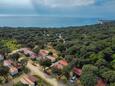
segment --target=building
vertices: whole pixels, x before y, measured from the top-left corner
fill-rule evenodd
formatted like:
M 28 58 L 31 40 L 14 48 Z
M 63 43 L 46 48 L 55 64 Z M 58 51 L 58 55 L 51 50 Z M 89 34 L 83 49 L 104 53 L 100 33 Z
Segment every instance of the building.
M 13 62 L 10 60 L 4 60 L 3 65 L 9 67 L 11 66 Z
M 17 74 L 18 74 L 18 69 L 16 67 L 12 66 L 10 66 L 9 69 L 9 73 L 13 76 Z
M 38 79 L 35 77 L 31 75 L 27 75 L 23 77 L 20 81 L 24 84 L 26 84 L 30 86 L 36 86 L 37 84 Z
M 3 65 L 9 67 L 9 73 L 13 76 L 17 74 L 18 72 L 18 68 L 13 65 L 14 64 L 13 61 L 9 60 L 4 60 L 4 61 Z
M 73 69 L 73 73 L 79 77 L 81 76 L 82 70 L 82 69 L 75 67 Z
M 36 59 L 40 60 L 45 60 L 47 55 L 48 55 L 49 51 L 45 50 L 40 50 L 38 54 L 38 55 L 39 58 Z
M 47 55 L 48 55 L 49 51 L 45 50 L 40 50 L 38 55 L 39 57 L 43 57 Z
M 51 60 L 51 62 L 55 62 L 56 60 L 56 58 L 52 56 L 48 56 L 50 55 L 46 56 L 47 59 Z
M 28 48 L 21 48 L 20 51 L 24 51 L 22 52 L 26 55 L 29 55 L 30 57 L 30 58 L 34 59 L 38 56 Z
M 62 69 L 69 64 L 67 62 L 66 60 L 59 60 L 59 61 L 51 65 L 51 67 L 54 67 L 58 69 Z

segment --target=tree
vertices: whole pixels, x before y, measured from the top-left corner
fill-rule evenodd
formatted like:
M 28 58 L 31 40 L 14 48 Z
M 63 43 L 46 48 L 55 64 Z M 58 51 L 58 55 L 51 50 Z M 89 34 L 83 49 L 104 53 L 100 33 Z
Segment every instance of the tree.
M 115 61 L 114 59 L 111 63 L 112 68 L 115 70 Z
M 112 54 L 112 58 L 115 59 L 115 54 Z
M 99 72 L 98 67 L 94 66 L 90 64 L 86 65 L 84 65 L 82 69 L 82 72 L 85 73 L 92 73 L 97 75 Z
M 21 59 L 18 60 L 23 66 L 27 65 L 28 59 L 26 58 Z
M 104 53 L 102 52 L 97 52 L 99 53 L 94 53 L 90 55 L 90 59 L 95 62 L 96 61 L 100 59 L 103 59 L 104 57 Z
M 66 50 L 66 49 L 64 45 L 64 44 L 59 43 L 56 47 L 56 49 L 60 51 L 61 52 Z
M 77 46 L 74 46 L 70 47 L 68 50 L 67 48 L 67 52 L 71 55 L 75 55 L 76 54 L 78 49 L 77 50 Z
M 97 81 L 96 77 L 97 76 L 92 73 L 83 73 L 80 78 L 81 82 L 82 85 L 85 86 L 95 86 Z
M 105 56 L 104 59 L 109 62 L 110 62 L 114 59 L 112 59 L 112 55 L 113 51 L 112 51 L 111 47 L 107 47 L 107 48 L 103 50 Z
M 103 66 L 107 66 L 108 62 L 107 61 L 103 59 L 100 59 L 96 61 L 95 65 L 98 67 Z
M 3 77 L 0 77 L 0 86 L 2 84 L 4 80 Z
M 115 82 L 115 71 L 114 71 L 108 70 L 110 71 L 105 71 L 102 75 L 102 76 L 106 81 L 110 83 L 111 82 Z
M 77 59 L 76 64 L 77 67 L 81 67 L 81 69 L 84 65 L 91 64 L 92 63 L 90 59 L 83 59 L 79 58 L 81 59 Z
M 50 55 L 52 56 L 53 54 L 51 51 L 47 54 Z
M 99 76 L 102 77 L 102 75 L 105 71 L 109 71 L 110 69 L 104 66 L 100 66 L 102 67 L 99 67 Z
M 52 67 L 51 69 L 53 73 L 57 75 L 61 75 L 62 74 L 62 70 L 59 69 L 55 67 Z
M 18 60 L 20 56 L 18 53 L 15 53 L 9 56 L 9 57 L 15 61 L 19 61 Z
M 3 76 L 6 81 L 8 81 L 8 78 L 9 68 L 4 66 L 1 66 L 0 69 L 0 76 Z
M 65 59 L 67 62 L 71 62 L 73 58 L 73 56 L 71 55 L 67 55 L 66 54 Z
M 50 67 L 52 63 L 51 60 L 47 59 L 46 59 L 42 61 L 41 59 L 40 63 L 44 68 L 45 70 L 45 67 Z
M 39 53 L 40 49 L 41 48 L 37 47 L 32 50 L 32 51 L 37 54 Z
M 110 83 L 110 86 L 115 86 L 115 81 L 114 83 Z

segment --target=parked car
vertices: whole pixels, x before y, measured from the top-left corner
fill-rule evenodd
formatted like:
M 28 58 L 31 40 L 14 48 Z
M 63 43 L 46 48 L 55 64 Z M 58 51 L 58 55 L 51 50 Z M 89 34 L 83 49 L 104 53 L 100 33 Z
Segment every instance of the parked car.
M 77 79 L 76 75 L 75 77 L 74 75 L 73 77 L 71 77 L 69 81 L 71 82 L 69 83 L 74 83 Z

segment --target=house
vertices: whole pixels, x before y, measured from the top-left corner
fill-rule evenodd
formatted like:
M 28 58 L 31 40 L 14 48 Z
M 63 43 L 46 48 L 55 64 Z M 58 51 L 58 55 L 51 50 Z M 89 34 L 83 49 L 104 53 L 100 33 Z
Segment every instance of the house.
M 37 84 L 38 79 L 35 77 L 31 75 L 27 75 L 23 77 L 20 81 L 24 84 L 26 84 L 30 86 L 36 86 Z
M 67 62 L 66 60 L 59 60 L 59 61 L 51 65 L 51 67 L 54 67 L 58 69 L 62 69 L 69 64 Z
M 99 79 L 98 77 L 96 86 L 106 86 L 106 82 L 100 78 Z
M 38 56 L 43 57 L 47 55 L 48 55 L 49 51 L 45 50 L 40 50 Z
M 5 59 L 4 58 L 4 57 L 1 53 L 0 55 L 0 61 Z
M 17 74 L 18 72 L 18 68 L 13 65 L 14 63 L 10 60 L 4 60 L 4 61 L 3 65 L 9 67 L 9 72 L 12 76 Z
M 23 51 L 24 54 L 28 54 L 28 50 L 29 51 L 31 50 L 28 48 L 23 48 L 19 49 L 19 51 Z
M 44 50 L 43 49 L 39 51 L 38 56 L 39 58 L 36 59 L 40 60 L 46 60 L 46 56 L 47 56 L 49 52 L 50 51 Z
M 10 60 L 4 60 L 3 65 L 9 67 L 11 66 L 13 62 Z
M 75 67 L 73 69 L 73 73 L 77 75 L 78 77 L 81 76 L 82 70 L 82 69 Z
M 22 66 L 20 63 L 13 63 L 12 65 L 15 67 L 19 70 L 23 67 Z
M 29 55 L 30 57 L 30 58 L 34 59 L 38 56 L 28 48 L 21 48 L 20 51 L 23 51 L 25 55 Z
M 34 53 L 31 53 L 30 56 L 33 60 L 34 59 L 38 56 Z
M 18 69 L 16 67 L 12 66 L 10 66 L 9 69 L 10 74 L 13 76 L 17 74 L 18 73 Z
M 56 58 L 52 56 L 48 56 L 50 55 L 46 56 L 47 59 L 51 60 L 51 62 L 55 62 L 56 60 Z

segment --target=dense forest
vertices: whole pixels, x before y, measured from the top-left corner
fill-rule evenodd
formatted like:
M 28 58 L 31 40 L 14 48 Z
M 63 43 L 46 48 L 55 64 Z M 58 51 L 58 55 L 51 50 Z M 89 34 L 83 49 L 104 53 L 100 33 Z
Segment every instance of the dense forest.
M 95 77 L 100 77 L 106 81 L 108 86 L 115 86 L 115 23 L 105 23 L 107 24 L 102 24 L 90 25 L 78 27 L 57 28 L 32 28 L 30 27 L 26 28 L 20 27 L 16 28 L 6 27 L 1 27 L 0 30 L 0 53 L 4 54 L 5 55 L 13 50 L 17 49 L 21 47 L 28 47 L 33 48 L 37 45 L 40 49 L 46 47 L 46 45 L 50 43 L 55 49 L 59 51 L 59 58 L 63 58 L 67 60 L 69 64 L 69 66 L 63 71 L 68 72 L 74 67 L 72 66 L 78 66 L 76 67 L 82 68 L 82 74 L 80 78 L 81 79 L 81 83 L 85 86 L 94 86 L 95 82 L 96 84 Z

